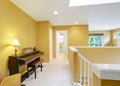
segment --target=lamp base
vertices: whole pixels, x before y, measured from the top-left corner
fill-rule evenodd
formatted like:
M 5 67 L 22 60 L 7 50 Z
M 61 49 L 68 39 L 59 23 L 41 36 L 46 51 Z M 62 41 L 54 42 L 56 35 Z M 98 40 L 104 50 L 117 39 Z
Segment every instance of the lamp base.
M 17 49 L 15 47 L 15 55 L 17 55 Z

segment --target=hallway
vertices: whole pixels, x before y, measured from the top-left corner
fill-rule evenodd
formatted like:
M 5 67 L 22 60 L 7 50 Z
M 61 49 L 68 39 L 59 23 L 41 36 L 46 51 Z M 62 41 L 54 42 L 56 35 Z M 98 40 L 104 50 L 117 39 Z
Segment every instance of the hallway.
M 69 66 L 68 59 L 63 57 L 63 56 L 61 57 L 56 59 L 52 59 L 54 60 L 50 63 L 49 64 L 45 64 L 43 68 L 43 72 L 40 72 L 40 70 L 38 67 L 37 72 L 37 79 L 34 79 L 34 74 L 33 74 L 27 79 L 22 83 L 25 84 L 27 86 L 72 86 L 71 72 Z

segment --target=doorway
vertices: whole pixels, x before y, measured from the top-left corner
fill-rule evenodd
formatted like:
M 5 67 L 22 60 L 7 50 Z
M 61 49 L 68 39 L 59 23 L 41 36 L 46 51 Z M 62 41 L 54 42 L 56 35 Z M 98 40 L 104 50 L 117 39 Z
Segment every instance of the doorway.
M 65 57 L 69 56 L 68 55 L 68 46 L 67 42 L 68 44 L 67 39 L 67 30 L 57 30 L 56 33 L 56 58 Z

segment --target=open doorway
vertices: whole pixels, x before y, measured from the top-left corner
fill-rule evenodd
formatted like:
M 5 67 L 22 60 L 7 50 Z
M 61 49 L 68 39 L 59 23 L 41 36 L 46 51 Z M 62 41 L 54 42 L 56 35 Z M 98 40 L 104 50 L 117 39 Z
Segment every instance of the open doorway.
M 60 58 L 62 56 L 63 57 L 67 57 L 68 55 L 68 51 L 67 47 L 68 49 L 67 40 L 67 30 L 57 30 L 56 33 L 56 58 Z

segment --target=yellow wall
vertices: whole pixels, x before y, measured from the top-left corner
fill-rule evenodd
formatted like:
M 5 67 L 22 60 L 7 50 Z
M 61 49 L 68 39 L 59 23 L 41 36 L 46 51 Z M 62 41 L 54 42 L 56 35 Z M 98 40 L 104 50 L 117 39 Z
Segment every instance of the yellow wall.
M 112 45 L 112 39 L 111 41 L 112 35 L 111 33 L 113 32 L 109 31 L 90 31 L 89 34 L 103 34 L 103 44 L 104 46 L 108 46 Z
M 114 39 L 115 38 L 115 34 L 116 32 L 120 32 L 120 28 L 112 30 L 113 38 Z
M 93 63 L 104 64 L 120 64 L 120 60 L 119 55 L 120 48 L 115 48 L 111 47 L 107 48 L 106 46 L 106 48 L 102 47 L 98 48 L 99 47 L 94 48 L 96 47 L 82 47 L 80 48 L 81 47 L 77 48 L 79 52 L 78 53 L 74 51 L 76 50 L 71 51 L 73 50 L 69 48 L 69 62 L 71 70 L 72 77 L 72 81 L 74 82 L 78 82 L 78 81 L 80 74 L 80 60 L 81 60 L 78 56 L 77 54 L 79 53 L 83 56 L 88 60 Z M 116 81 L 111 80 L 113 81 L 111 82 L 110 80 L 102 80 L 98 78 L 94 73 L 92 77 L 91 75 L 91 79 L 90 84 L 94 83 L 93 84 L 93 85 L 90 86 L 107 86 L 107 83 L 110 81 L 111 85 L 112 83 L 114 84 L 109 86 L 118 86 L 118 85 L 120 82 Z M 82 75 L 84 78 L 83 74 L 84 76 L 84 64 L 82 63 L 83 64 L 82 67 L 83 71 L 82 69 Z
M 120 85 L 120 81 L 118 80 L 111 80 L 101 79 L 94 74 L 93 75 L 93 86 L 119 86 Z
M 114 45 L 112 46 L 116 45 L 115 41 L 116 42 L 115 34 L 116 32 L 120 32 L 120 28 L 117 29 L 105 31 L 90 31 L 89 34 L 99 34 L 97 33 L 102 34 L 103 34 L 103 42 L 104 46 L 109 46 Z
M 93 86 L 102 86 L 101 83 L 101 79 L 99 79 L 93 72 Z M 106 86 L 108 86 L 107 84 Z
M 37 34 L 36 36 L 37 30 L 36 32 L 37 27 L 37 23 L 33 20 L 27 15 L 22 11 L 14 5 L 8 0 L 0 0 L 0 74 L 1 72 L 4 76 L 8 75 L 8 56 L 14 54 L 14 47 L 12 46 L 10 46 L 10 44 L 13 38 L 18 38 L 21 44 L 21 46 L 19 48 L 19 52 L 20 52 L 22 48 L 30 46 L 37 46 L 37 42 L 36 40 Z
M 38 33 L 37 37 L 38 43 L 38 49 L 44 52 L 43 61 L 48 62 L 49 62 L 49 55 L 50 57 L 49 48 L 49 29 L 51 28 L 52 30 L 52 28 L 51 24 L 47 21 L 42 21 L 44 22 L 38 22 Z
M 116 41 L 120 39 L 116 39 L 115 33 L 116 34 L 118 32 L 120 32 L 120 28 L 119 28 L 117 29 L 112 30 L 112 44 L 115 45 L 116 45 Z
M 69 58 L 68 56 L 69 60 L 69 64 L 71 69 L 72 81 L 72 82 L 77 83 L 80 75 L 80 58 L 78 57 L 78 53 L 76 52 L 72 52 L 69 48 Z
M 110 48 L 106 48 L 102 47 L 104 48 L 100 47 L 102 48 L 96 48 L 92 47 L 90 48 L 78 48 L 78 49 L 80 53 L 81 54 L 86 58 L 93 63 L 109 64 L 120 64 L 120 48 L 112 48 L 114 47 Z
M 86 25 L 77 25 L 79 26 L 75 25 L 77 26 L 54 26 L 53 29 L 53 46 L 54 44 L 53 48 L 53 52 L 54 52 L 53 56 L 56 57 L 56 30 L 67 30 L 68 32 L 68 46 L 87 46 L 88 44 L 88 26 Z

